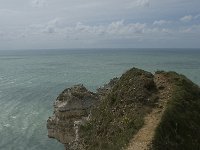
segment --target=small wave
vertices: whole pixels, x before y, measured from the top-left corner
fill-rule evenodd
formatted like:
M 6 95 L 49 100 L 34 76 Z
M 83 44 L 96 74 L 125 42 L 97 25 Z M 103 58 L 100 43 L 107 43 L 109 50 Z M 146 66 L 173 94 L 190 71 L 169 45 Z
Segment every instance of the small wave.
M 35 112 L 32 112 L 33 115 L 38 115 L 40 113 L 33 111 Z
M 24 127 L 20 129 L 25 130 L 28 129 L 26 128 L 28 127 Z
M 12 119 L 16 119 L 18 117 L 16 116 L 11 116 Z
M 10 127 L 12 125 L 8 124 L 6 124 L 2 126 L 6 127 Z
M 13 84 L 16 82 L 12 81 L 10 82 L 5 82 L 0 85 L 3 86 Z

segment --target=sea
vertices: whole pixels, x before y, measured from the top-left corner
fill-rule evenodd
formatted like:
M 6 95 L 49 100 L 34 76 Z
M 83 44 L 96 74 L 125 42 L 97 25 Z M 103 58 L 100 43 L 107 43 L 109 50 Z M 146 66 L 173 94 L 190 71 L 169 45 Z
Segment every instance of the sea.
M 46 122 L 49 116 L 52 116 L 53 112 L 53 103 L 58 95 L 66 88 L 76 84 L 82 84 L 92 91 L 108 82 L 112 78 L 121 76 L 125 71 L 133 67 L 140 68 L 152 72 L 152 73 L 159 70 L 174 71 L 185 75 L 191 80 L 198 85 L 200 85 L 200 49 L 160 49 L 155 49 L 64 49 L 42 50 L 4 50 L 0 51 L 0 150 L 63 150 L 65 147 L 54 139 L 49 139 L 47 136 Z

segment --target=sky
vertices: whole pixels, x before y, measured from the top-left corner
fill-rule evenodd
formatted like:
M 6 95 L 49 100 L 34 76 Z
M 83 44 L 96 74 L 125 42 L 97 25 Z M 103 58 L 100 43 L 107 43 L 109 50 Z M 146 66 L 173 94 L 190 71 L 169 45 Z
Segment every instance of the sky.
M 0 50 L 19 49 L 46 49 L 69 48 L 200 48 L 200 0 L 16 0 L 0 0 Z

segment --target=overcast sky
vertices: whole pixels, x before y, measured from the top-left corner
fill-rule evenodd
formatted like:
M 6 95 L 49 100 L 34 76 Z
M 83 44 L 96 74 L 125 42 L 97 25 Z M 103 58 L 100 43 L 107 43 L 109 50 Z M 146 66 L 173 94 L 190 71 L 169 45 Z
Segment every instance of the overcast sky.
M 0 0 L 0 50 L 13 49 L 44 49 L 67 48 L 118 48 L 122 47 L 129 48 L 150 48 L 159 47 L 168 48 L 180 48 L 185 47 L 200 48 L 200 0 Z

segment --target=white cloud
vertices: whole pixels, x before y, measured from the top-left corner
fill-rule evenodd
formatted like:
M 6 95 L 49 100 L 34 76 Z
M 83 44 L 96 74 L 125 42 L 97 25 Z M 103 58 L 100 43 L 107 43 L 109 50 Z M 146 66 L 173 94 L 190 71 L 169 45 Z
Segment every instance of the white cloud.
M 159 25 L 160 26 L 166 24 L 170 24 L 171 22 L 172 21 L 162 20 L 158 20 L 157 22 L 157 20 L 153 22 L 153 25 Z
M 193 16 L 191 15 L 187 15 L 185 16 L 181 18 L 180 17 L 180 21 L 184 22 L 188 22 L 192 20 L 193 18 Z
M 45 29 L 41 30 L 45 33 L 55 33 L 57 29 L 58 28 L 62 28 L 62 20 L 58 18 L 56 18 L 50 21 L 46 24 L 45 24 L 43 28 Z
M 196 15 L 191 16 L 193 15 L 189 15 L 183 16 L 181 19 L 180 17 L 180 21 L 185 22 L 189 22 L 193 20 L 198 20 L 200 18 L 200 14 L 196 14 Z
M 62 20 L 60 18 L 56 18 L 54 19 L 49 21 L 47 24 L 53 26 L 59 26 Z
M 29 35 L 45 36 L 49 38 L 61 38 L 71 40 L 83 40 L 88 39 L 92 40 L 107 39 L 118 39 L 149 38 L 155 37 L 158 38 L 162 37 L 162 38 L 171 36 L 171 35 L 175 36 L 184 33 L 184 34 L 189 33 L 200 33 L 199 26 L 183 27 L 179 27 L 172 29 L 168 27 L 166 25 L 164 29 L 161 25 L 171 23 L 171 21 L 162 20 L 156 21 L 152 24 L 159 26 L 152 26 L 145 23 L 125 23 L 125 21 L 121 20 L 102 25 L 92 25 L 86 24 L 79 22 L 74 25 L 64 25 L 67 20 L 64 20 L 56 18 L 44 24 L 33 25 L 31 26 L 30 27 Z
M 54 33 L 58 32 L 57 31 L 57 29 L 61 28 L 62 30 L 63 26 L 62 19 L 58 18 L 54 18 L 56 19 L 51 20 L 46 23 L 42 24 L 34 24 L 29 26 L 29 29 L 33 31 L 35 32 L 33 33 L 42 33 L 40 32 L 45 33 L 51 33 L 49 34 Z
M 131 1 L 129 0 L 125 3 L 127 4 L 127 8 L 131 8 L 132 10 L 132 8 L 143 7 L 149 7 L 150 5 L 150 1 L 148 0 L 133 0 Z M 123 4 L 120 5 L 123 6 Z
M 124 21 L 123 20 L 112 22 L 108 24 L 102 25 L 86 25 L 80 22 L 73 26 L 63 26 L 63 23 L 61 27 L 60 23 L 61 21 L 57 19 L 54 19 L 42 25 L 42 24 L 31 25 L 29 34 L 50 34 L 54 33 L 54 36 L 58 35 L 64 37 L 66 37 L 72 39 L 77 39 L 91 37 L 97 38 L 104 37 L 118 38 L 131 37 L 141 35 L 145 32 L 146 24 L 142 23 L 124 23 Z
M 122 36 L 136 34 L 142 34 L 144 31 L 146 26 L 145 24 L 137 23 L 133 23 L 125 24 L 123 20 L 121 21 L 116 21 L 106 25 L 102 26 L 91 26 L 85 25 L 81 23 L 76 23 L 78 24 L 74 27 L 73 28 L 72 26 L 70 31 L 78 31 L 79 33 L 83 33 L 95 35 L 120 35 Z M 67 29 L 69 30 L 69 26 Z
M 150 5 L 150 1 L 148 0 L 137 0 L 136 2 L 137 6 L 144 6 L 149 7 Z

